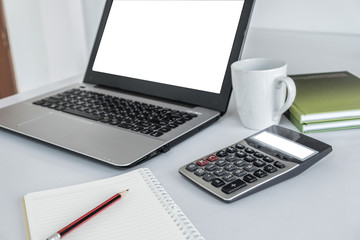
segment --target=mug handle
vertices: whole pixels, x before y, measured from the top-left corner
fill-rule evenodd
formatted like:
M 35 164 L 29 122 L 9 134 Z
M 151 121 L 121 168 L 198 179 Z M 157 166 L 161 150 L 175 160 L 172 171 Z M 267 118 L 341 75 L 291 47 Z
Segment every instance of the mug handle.
M 277 77 L 275 81 L 275 87 L 276 89 L 280 89 L 282 87 L 282 83 L 285 83 L 287 90 L 287 96 L 286 100 L 284 104 L 279 110 L 275 112 L 273 116 L 273 120 L 276 122 L 280 119 L 281 115 L 288 109 L 289 109 L 293 102 L 295 98 L 296 94 L 296 86 L 294 82 L 290 77 L 284 76 L 279 76 L 281 77 Z

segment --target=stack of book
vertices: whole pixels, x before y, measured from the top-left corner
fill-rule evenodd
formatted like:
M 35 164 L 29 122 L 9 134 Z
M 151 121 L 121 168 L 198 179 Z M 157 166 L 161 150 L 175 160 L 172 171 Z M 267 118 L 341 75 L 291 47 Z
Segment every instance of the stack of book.
M 293 124 L 303 133 L 310 132 L 315 132 L 347 129 L 356 128 L 360 128 L 360 79 L 357 77 L 347 72 L 333 72 L 329 73 L 322 73 L 312 74 L 294 75 L 290 76 L 295 82 L 297 90 L 297 95 L 288 113 L 288 117 Z

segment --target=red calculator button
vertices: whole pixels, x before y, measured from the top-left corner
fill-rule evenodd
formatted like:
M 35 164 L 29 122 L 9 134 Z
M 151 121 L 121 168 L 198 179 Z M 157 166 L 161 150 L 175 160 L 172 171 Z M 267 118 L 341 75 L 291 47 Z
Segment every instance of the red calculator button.
M 210 155 L 205 159 L 211 162 L 215 161 L 219 158 L 215 155 Z
M 208 161 L 204 160 L 205 159 L 201 159 L 199 160 L 195 163 L 199 166 L 203 166 L 208 164 Z

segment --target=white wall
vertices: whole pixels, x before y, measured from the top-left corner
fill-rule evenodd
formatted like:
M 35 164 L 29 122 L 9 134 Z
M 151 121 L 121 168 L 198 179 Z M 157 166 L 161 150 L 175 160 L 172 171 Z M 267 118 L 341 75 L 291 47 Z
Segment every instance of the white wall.
M 275 29 L 281 30 L 300 31 L 328 33 L 360 34 L 360 0 L 256 0 L 256 5 L 252 21 L 251 26 L 256 28 Z
M 88 56 L 87 38 L 85 33 L 82 2 L 81 0 L 3 0 L 7 22 L 11 49 L 19 91 L 22 92 L 56 81 L 82 73 L 85 69 Z
M 16 76 L 20 92 L 26 91 L 54 81 L 84 73 L 104 6 L 105 0 L 3 0 L 7 21 Z M 360 34 L 360 0 L 257 0 L 250 27 L 255 28 L 328 33 Z

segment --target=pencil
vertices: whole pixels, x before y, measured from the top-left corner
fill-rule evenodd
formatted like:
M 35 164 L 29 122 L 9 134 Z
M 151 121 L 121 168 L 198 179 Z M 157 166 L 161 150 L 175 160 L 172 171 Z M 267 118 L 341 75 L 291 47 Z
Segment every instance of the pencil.
M 114 203 L 121 199 L 124 195 L 125 196 L 129 189 L 128 189 L 124 191 L 116 194 L 105 201 L 96 207 L 85 214 L 66 226 L 49 237 L 48 236 L 47 240 L 56 240 L 60 239 L 67 234 L 88 220 Z

